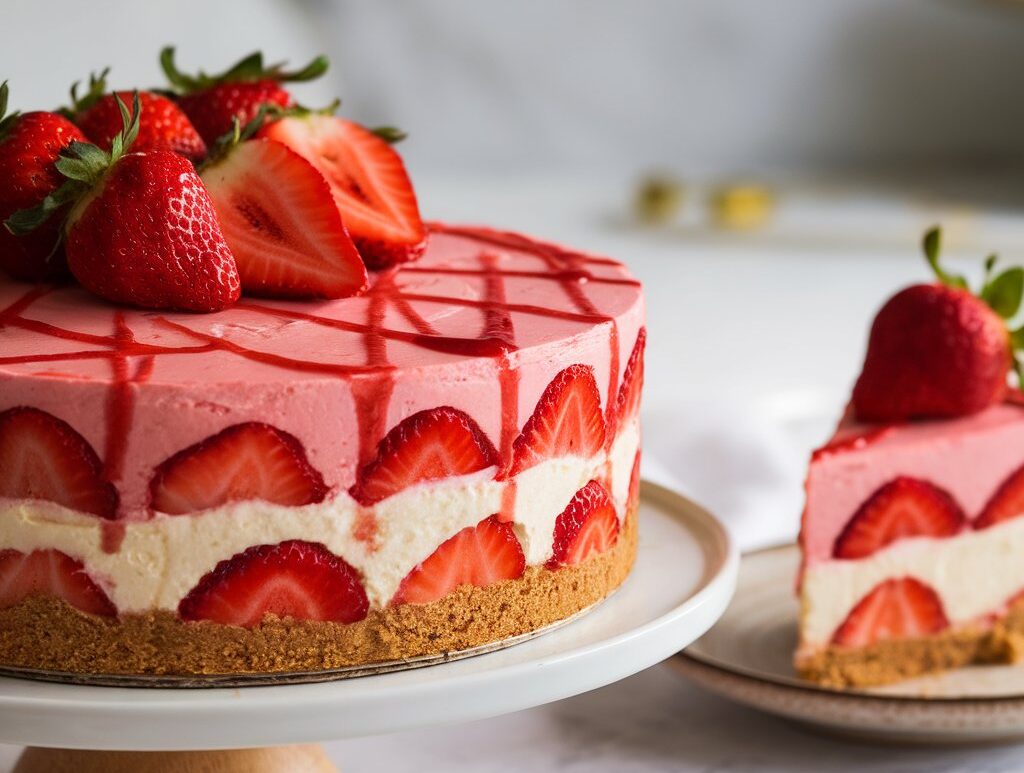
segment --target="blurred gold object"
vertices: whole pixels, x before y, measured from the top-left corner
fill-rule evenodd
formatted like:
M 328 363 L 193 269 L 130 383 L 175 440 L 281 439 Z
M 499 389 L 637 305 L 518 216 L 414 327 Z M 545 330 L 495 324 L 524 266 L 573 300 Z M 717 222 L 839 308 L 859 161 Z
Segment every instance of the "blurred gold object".
M 635 195 L 634 207 L 637 217 L 647 224 L 662 225 L 674 220 L 680 212 L 685 197 L 685 188 L 679 180 L 665 175 L 650 175 L 642 180 Z
M 753 230 L 766 224 L 772 216 L 775 206 L 775 196 L 766 186 L 754 183 L 743 183 L 725 186 L 713 191 L 710 198 L 710 212 L 714 223 L 720 227 L 735 230 Z

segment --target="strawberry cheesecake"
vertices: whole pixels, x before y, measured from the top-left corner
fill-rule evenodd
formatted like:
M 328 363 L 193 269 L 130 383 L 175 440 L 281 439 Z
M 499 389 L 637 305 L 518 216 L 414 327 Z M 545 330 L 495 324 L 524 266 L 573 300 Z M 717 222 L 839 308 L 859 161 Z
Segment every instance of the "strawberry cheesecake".
M 832 687 L 873 685 L 975 662 L 1010 662 L 1024 656 L 1024 570 L 1019 559 L 1024 551 L 1024 407 L 1020 392 L 1007 385 L 1021 333 L 1009 331 L 1005 322 L 1019 311 L 1024 273 L 1016 266 L 992 277 L 990 259 L 980 296 L 971 295 L 963 278 L 945 273 L 938 264 L 938 231 L 925 238 L 925 250 L 940 282 L 906 288 L 887 302 L 873 323 L 864 366 L 849 407 L 833 438 L 813 455 L 806 484 L 807 498 L 800 539 L 802 551 L 800 640 L 795 659 L 797 670 L 805 677 Z
M 543 629 L 601 602 L 625 580 L 635 557 L 640 453 L 639 411 L 645 338 L 642 288 L 621 263 L 505 231 L 424 223 L 391 130 L 372 130 L 325 112 L 298 108 L 281 83 L 313 77 L 327 66 L 320 58 L 295 74 L 251 56 L 219 76 L 183 76 L 168 49 L 161 57 L 173 92 L 106 92 L 104 72 L 61 112 L 6 115 L 7 85 L 0 86 L 0 221 L 0 407 L 0 669 L 85 675 L 183 675 L 318 672 L 471 650 Z

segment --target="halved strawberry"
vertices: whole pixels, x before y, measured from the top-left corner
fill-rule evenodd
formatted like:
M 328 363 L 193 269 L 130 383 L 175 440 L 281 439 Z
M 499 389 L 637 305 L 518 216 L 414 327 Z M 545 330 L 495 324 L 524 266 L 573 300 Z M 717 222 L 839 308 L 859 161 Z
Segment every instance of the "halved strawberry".
M 952 536 L 962 528 L 966 517 L 953 498 L 946 492 L 927 481 L 901 476 L 884 485 L 876 491 L 861 505 L 835 542 L 833 554 L 835 558 L 850 559 L 863 558 L 902 538 L 921 536 L 940 537 Z
M 254 546 L 221 562 L 196 585 L 179 604 L 179 617 L 189 621 L 205 620 L 226 625 L 249 627 L 259 624 L 268 613 L 280 618 L 351 623 L 366 618 L 369 603 L 358 572 L 345 561 L 317 543 L 292 540 L 273 545 Z
M 419 212 L 415 194 L 402 160 L 389 143 L 360 125 L 334 116 L 312 114 L 299 117 L 287 117 L 264 126 L 257 134 L 283 143 L 305 158 L 324 175 L 331 187 L 337 207 L 367 267 L 378 269 L 419 258 L 425 248 L 427 233 Z
M 1012 473 L 999 487 L 989 500 L 973 524 L 975 529 L 984 529 L 1004 521 L 1024 515 L 1024 465 Z
M 257 139 L 236 144 L 201 173 L 217 213 L 224 236 L 235 258 L 244 292 L 274 296 L 338 298 L 356 294 L 366 287 L 366 269 L 343 223 L 326 180 L 310 163 L 284 145 L 273 140 Z
M 13 549 L 0 550 L 0 609 L 11 607 L 32 596 L 54 596 L 62 599 L 72 606 L 86 613 L 104 616 L 116 616 L 116 609 L 106 594 L 89 576 L 82 563 L 56 550 L 37 550 L 27 554 Z
M 860 600 L 833 635 L 832 642 L 840 646 L 860 647 L 895 638 L 909 638 L 937 633 L 948 627 L 949 623 L 941 601 L 933 589 L 916 579 L 908 577 L 885 580 Z
M 497 515 L 492 515 L 475 526 L 464 528 L 439 546 L 431 555 L 412 570 L 402 581 L 390 604 L 394 606 L 407 603 L 426 604 L 442 598 L 460 586 L 468 584 L 480 587 L 485 587 L 499 581 L 518 578 L 523 574 L 525 567 L 525 556 L 511 524 L 500 522 Z
M 150 484 L 152 509 L 166 514 L 184 514 L 212 508 L 234 501 L 258 499 L 282 505 L 298 506 L 322 501 L 327 491 L 321 475 L 308 461 L 303 446 L 294 436 L 263 423 L 251 422 L 232 426 L 173 455 L 158 466 Z
M 639 498 L 641 477 L 640 473 L 641 467 L 641 451 L 637 450 L 632 469 L 628 488 L 627 505 L 627 510 L 631 509 L 637 506 L 639 502 Z
M 380 442 L 376 458 L 364 467 L 357 482 L 351 489 L 352 496 L 360 502 L 367 505 L 375 503 L 395 494 L 414 484 L 477 472 L 497 464 L 497 453 L 493 445 L 473 419 L 463 412 L 446 405 L 413 414 L 394 427 Z
M 556 520 L 553 535 L 553 554 L 546 564 L 549 569 L 580 563 L 592 555 L 602 553 L 613 547 L 618 539 L 619 523 L 612 501 L 606 490 L 597 481 L 591 481 L 579 490 Z
M 0 497 L 47 500 L 76 511 L 90 513 L 109 519 L 114 519 L 118 500 L 114 487 L 103 479 L 101 462 L 91 445 L 67 423 L 47 413 L 31 407 L 16 407 L 0 413 Z
M 511 474 L 515 475 L 546 459 L 572 455 L 590 458 L 603 447 L 605 437 L 605 422 L 601 411 L 599 394 L 592 368 L 582 365 L 572 365 L 559 373 L 546 388 L 531 416 L 513 444 L 513 461 Z
M 608 431 L 613 431 L 624 422 L 632 418 L 639 410 L 644 373 L 644 355 L 646 340 L 646 328 L 641 328 L 626 365 L 617 398 L 613 422 L 614 426 Z

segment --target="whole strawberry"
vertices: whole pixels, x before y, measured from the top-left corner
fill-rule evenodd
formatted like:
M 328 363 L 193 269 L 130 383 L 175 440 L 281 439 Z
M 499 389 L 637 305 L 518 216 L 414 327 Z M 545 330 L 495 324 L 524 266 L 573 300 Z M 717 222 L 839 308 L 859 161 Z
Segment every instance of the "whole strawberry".
M 282 87 L 281 83 L 313 80 L 322 75 L 328 68 L 327 57 L 319 56 L 302 69 L 294 72 L 285 72 L 283 62 L 265 67 L 261 52 L 253 52 L 219 75 L 210 75 L 200 72 L 194 76 L 185 75 L 178 70 L 174 62 L 174 47 L 166 47 L 160 54 L 161 65 L 171 85 L 179 95 L 178 103 L 206 142 L 211 145 L 221 136 L 231 131 L 236 118 L 242 126 L 255 118 L 261 106 L 268 105 L 284 108 L 292 107 L 295 103 L 290 93 Z
M 37 206 L 60 186 L 64 179 L 54 166 L 59 153 L 73 141 L 84 141 L 85 137 L 77 127 L 61 115 L 45 112 L 13 113 L 7 116 L 8 87 L 5 81 L 0 87 L 0 224 L 17 211 Z M 30 234 L 16 235 L 6 228 L 0 227 L 0 268 L 14 278 L 30 281 L 52 280 L 67 274 L 61 238 L 61 217 L 55 213 Z
M 167 150 L 177 153 L 197 162 L 205 157 L 207 149 L 204 141 L 181 108 L 170 99 L 155 93 L 142 91 L 139 98 L 143 113 L 138 136 L 133 146 L 134 151 Z M 106 93 L 106 70 L 99 75 L 90 77 L 89 90 L 81 99 L 77 95 L 77 83 L 72 88 L 72 106 L 67 112 L 92 143 L 109 152 L 114 137 L 123 130 L 122 118 L 117 101 L 132 102 L 132 91 Z
M 236 302 L 240 293 L 240 281 L 235 261 L 221 232 L 210 198 L 192 164 L 180 155 L 164 150 L 127 154 L 137 134 L 142 110 L 137 95 L 131 112 L 119 99 L 125 130 L 114 138 L 109 153 L 89 143 L 74 142 L 57 162 L 57 168 L 68 180 L 36 210 L 21 211 L 6 221 L 14 231 L 29 230 L 54 207 L 74 202 L 65 222 L 67 260 L 72 273 L 86 289 L 111 301 L 155 309 L 160 308 L 194 311 L 216 311 Z
M 1009 370 L 1016 365 L 1014 343 L 1023 336 L 1009 331 L 1005 320 L 1017 314 L 1024 291 L 1024 269 L 1014 267 L 987 279 L 979 296 L 971 294 L 963 277 L 948 274 L 938 264 L 940 234 L 936 228 L 926 234 L 923 249 L 940 282 L 913 286 L 900 291 L 881 308 L 872 325 L 865 362 L 853 392 L 853 408 L 859 421 L 896 421 L 932 417 L 954 417 L 974 413 L 1002 400 L 1006 393 Z M 993 255 L 986 264 L 989 275 L 996 259 Z

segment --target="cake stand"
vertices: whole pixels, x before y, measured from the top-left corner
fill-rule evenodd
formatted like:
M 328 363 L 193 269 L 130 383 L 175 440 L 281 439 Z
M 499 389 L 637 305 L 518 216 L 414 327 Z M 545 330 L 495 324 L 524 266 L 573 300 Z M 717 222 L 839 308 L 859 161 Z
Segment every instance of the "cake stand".
M 282 684 L 237 688 L 100 687 L 0 677 L 0 742 L 29 745 L 15 769 L 19 773 L 57 773 L 203 771 L 214 772 L 334 771 L 317 742 L 401 731 L 441 724 L 466 722 L 532 707 L 602 687 L 660 662 L 700 637 L 722 615 L 734 591 L 738 566 L 738 553 L 720 524 L 705 511 L 669 490 L 644 482 L 641 493 L 638 557 L 633 572 L 616 594 L 574 621 L 524 642 L 485 654 L 387 673 L 308 684 Z

